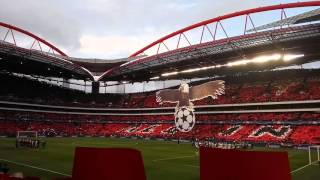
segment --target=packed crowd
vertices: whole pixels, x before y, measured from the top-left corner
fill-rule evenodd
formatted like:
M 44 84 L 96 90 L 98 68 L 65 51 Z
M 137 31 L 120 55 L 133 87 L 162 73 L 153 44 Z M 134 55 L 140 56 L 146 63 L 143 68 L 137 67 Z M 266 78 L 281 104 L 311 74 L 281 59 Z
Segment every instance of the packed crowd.
M 288 80 L 284 82 L 278 81 L 273 82 L 257 83 L 231 84 L 226 81 L 225 95 L 221 96 L 217 99 L 213 99 L 209 97 L 198 101 L 193 102 L 196 105 L 223 104 L 247 103 L 266 102 L 293 101 L 306 100 L 315 100 L 320 99 L 320 79 L 309 79 L 306 81 L 303 79 L 296 79 L 293 81 Z M 159 107 L 159 103 L 156 100 L 154 93 L 146 97 L 140 97 L 140 99 L 136 96 L 130 100 L 131 104 L 132 105 L 147 107 Z M 166 102 L 163 106 L 173 106 L 175 105 Z M 145 99 L 142 102 L 141 98 Z
M 15 136 L 16 132 L 21 130 L 36 131 L 38 132 L 40 136 L 49 136 L 47 137 L 60 136 L 66 137 L 75 136 L 104 136 L 133 137 L 150 138 L 173 139 L 178 139 L 193 140 L 196 138 L 200 140 L 213 139 L 224 141 L 240 142 L 271 143 L 308 144 L 320 144 L 320 125 L 238 125 L 232 125 L 222 124 L 224 125 L 210 124 L 196 125 L 192 131 L 188 133 L 184 133 L 178 132 L 173 124 L 113 124 L 107 124 L 85 123 L 80 124 L 74 123 L 39 122 L 24 122 L 0 121 L 1 135 Z
M 1 110 L 0 115 L 0 136 L 15 136 L 17 131 L 37 131 L 39 135 L 48 137 L 61 136 L 114 136 L 171 139 L 201 140 L 216 139 L 220 141 L 277 143 L 300 144 L 320 144 L 320 129 L 319 125 L 320 114 L 315 112 L 301 112 L 237 113 L 203 114 L 195 115 L 198 123 L 190 133 L 180 133 L 175 129 L 173 114 L 163 115 L 120 115 L 90 115 L 85 113 L 77 114 L 46 113 L 34 112 L 12 111 Z M 302 70 L 298 73 L 294 70 L 291 71 L 253 74 L 229 77 L 224 77 L 226 84 L 225 95 L 221 96 L 216 100 L 208 98 L 195 102 L 195 105 L 228 104 L 243 103 L 285 101 L 302 100 L 320 100 L 320 78 L 316 70 Z M 16 77 L 1 74 L 0 80 L 8 86 L 0 89 L 0 100 L 35 103 L 36 104 L 72 106 L 138 108 L 145 107 L 176 106 L 168 103 L 161 105 L 157 104 L 154 92 L 146 93 L 121 95 L 87 94 L 35 81 L 27 80 L 22 77 Z
M 290 101 L 297 100 L 320 100 L 320 79 L 318 70 L 300 70 L 296 73 L 297 69 L 288 71 L 270 72 L 255 74 L 250 74 L 239 76 L 228 76 L 220 79 L 226 81 L 225 95 L 221 96 L 217 99 L 207 98 L 195 102 L 195 105 L 224 104 L 241 103 Z M 64 105 L 82 106 L 89 107 L 110 107 L 133 108 L 149 107 L 176 106 L 173 104 L 165 103 L 161 105 L 156 101 L 155 92 L 150 92 L 131 94 L 87 94 L 80 91 L 69 89 L 34 80 L 28 80 L 27 78 L 14 76 L 6 74 L 0 74 L 0 81 L 8 86 L 5 88 L 0 89 L 0 100 L 8 100 L 12 101 L 37 103 L 41 104 Z M 201 82 L 193 82 L 191 86 L 196 84 Z M 20 91 L 23 87 L 24 91 Z
M 11 111 L 6 111 L 0 110 L 0 120 L 34 121 L 61 122 L 88 123 L 154 123 L 172 123 L 174 119 L 173 111 L 167 115 L 143 115 L 145 114 L 137 115 L 121 115 L 121 113 L 118 115 L 100 115 L 78 114 L 68 114 L 37 112 Z M 197 122 L 202 123 L 214 123 L 218 122 L 235 123 L 233 122 L 243 123 L 266 122 L 264 123 L 287 122 L 299 122 L 300 124 L 307 123 L 320 122 L 320 113 L 308 112 L 267 112 L 261 113 L 257 112 L 255 113 L 231 113 L 209 114 L 200 114 L 196 115 Z

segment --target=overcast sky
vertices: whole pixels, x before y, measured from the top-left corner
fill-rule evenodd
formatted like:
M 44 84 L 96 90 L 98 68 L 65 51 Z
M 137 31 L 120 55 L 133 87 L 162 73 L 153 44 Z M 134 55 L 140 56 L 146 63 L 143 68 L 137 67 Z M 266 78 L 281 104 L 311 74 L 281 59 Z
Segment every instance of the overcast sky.
M 107 58 L 107 59 L 114 58 L 126 57 L 151 42 L 167 34 L 197 22 L 232 12 L 260 6 L 291 2 L 297 2 L 289 0 L 201 0 L 0 0 L 0 21 L 20 27 L 33 33 L 45 39 L 65 51 L 69 56 L 82 57 Z

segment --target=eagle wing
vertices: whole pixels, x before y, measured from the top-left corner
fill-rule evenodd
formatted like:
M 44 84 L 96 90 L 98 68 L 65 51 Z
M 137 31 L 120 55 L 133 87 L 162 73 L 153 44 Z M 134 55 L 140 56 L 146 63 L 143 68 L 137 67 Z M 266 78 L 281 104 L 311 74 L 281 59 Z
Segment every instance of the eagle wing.
M 173 103 L 179 102 L 180 92 L 178 89 L 172 90 L 173 89 L 169 89 L 165 90 L 161 90 L 156 93 L 156 101 L 160 103 L 160 104 L 164 102 L 168 102 Z
M 217 81 L 213 81 L 209 82 L 196 86 L 191 87 L 189 90 L 189 95 L 190 101 L 193 101 L 202 99 L 207 97 L 210 96 L 214 99 L 216 99 L 218 95 L 224 94 L 224 90 L 225 84 L 224 86 L 224 81 L 220 80 L 215 80 Z

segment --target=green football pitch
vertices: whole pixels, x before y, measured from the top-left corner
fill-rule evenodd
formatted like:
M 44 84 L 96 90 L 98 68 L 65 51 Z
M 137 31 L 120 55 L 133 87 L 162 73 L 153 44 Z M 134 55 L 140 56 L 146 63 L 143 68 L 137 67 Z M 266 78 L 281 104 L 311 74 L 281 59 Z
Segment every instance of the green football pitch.
M 0 162 L 9 164 L 10 172 L 21 172 L 25 175 L 33 176 L 37 176 L 44 180 L 71 174 L 73 159 L 74 148 L 78 146 L 89 147 L 128 147 L 137 149 L 142 152 L 146 172 L 148 180 L 195 180 L 199 179 L 199 157 L 194 147 L 189 143 L 178 144 L 175 142 L 147 140 L 118 139 L 106 138 L 46 138 L 47 144 L 46 148 L 37 150 L 31 149 L 15 149 L 15 138 L 0 138 Z M 270 149 L 256 148 L 256 150 L 279 151 L 287 151 L 289 155 L 292 178 L 294 180 L 320 180 L 320 169 L 319 165 L 311 165 L 304 167 L 308 162 L 308 151 L 287 149 Z M 312 156 L 316 159 L 316 153 Z

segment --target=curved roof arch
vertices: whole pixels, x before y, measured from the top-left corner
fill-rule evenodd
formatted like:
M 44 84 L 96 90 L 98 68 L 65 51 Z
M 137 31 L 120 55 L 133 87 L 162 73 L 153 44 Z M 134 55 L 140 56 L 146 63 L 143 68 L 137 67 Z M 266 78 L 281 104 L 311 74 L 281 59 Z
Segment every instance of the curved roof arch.
M 0 21 L 0 27 L 8 29 L 4 39 L 0 39 L 0 55 L 4 54 L 9 54 L 13 57 L 23 57 L 23 59 L 29 59 L 34 61 L 38 63 L 47 64 L 50 66 L 54 66 L 62 70 L 63 69 L 80 76 L 80 77 L 87 78 L 94 80 L 92 73 L 83 67 L 73 63 L 67 55 L 67 54 L 52 44 L 47 41 L 28 31 L 12 25 Z M 18 32 L 32 39 L 33 41 L 31 47 L 23 47 L 19 46 L 20 44 L 16 42 L 17 40 L 15 36 L 14 32 Z M 7 37 L 10 33 L 13 39 L 13 44 L 7 40 Z M 39 45 L 40 50 L 35 49 L 35 43 Z M 48 50 L 47 52 L 41 46 L 45 45 Z M 5 59 L 6 55 L 2 58 Z
M 180 40 L 180 36 L 184 36 L 184 33 L 189 31 L 200 27 L 204 27 L 209 24 L 218 23 L 223 20 L 229 19 L 241 16 L 249 16 L 252 14 L 270 11 L 277 10 L 283 10 L 293 8 L 309 7 L 316 6 L 320 6 L 320 1 L 311 1 L 307 2 L 301 2 L 282 4 L 267 6 L 249 9 L 228 14 L 221 16 L 216 17 L 196 23 L 176 31 L 165 36 L 149 44 L 141 49 L 130 55 L 130 57 L 136 57 L 142 54 L 147 50 L 153 48 L 157 46 L 159 50 L 161 44 L 165 41 L 171 38 L 179 36 L 179 42 Z M 147 58 L 139 58 L 138 60 L 132 61 L 117 67 L 108 70 L 98 79 L 101 80 L 106 78 L 109 76 L 111 76 L 116 72 L 122 69 L 130 69 L 131 66 L 141 63 L 143 64 Z M 181 48 L 177 46 L 177 49 L 169 50 L 164 53 L 174 52 L 176 50 Z M 157 54 L 149 56 L 150 57 L 159 55 L 161 53 Z M 190 44 L 189 48 L 197 44 Z
M 64 52 L 55 46 L 43 39 L 37 36 L 30 32 L 20 28 L 6 23 L 0 22 L 0 26 L 3 27 L 8 28 L 10 30 L 14 30 L 28 36 L 33 38 L 33 39 L 38 41 L 44 44 L 49 47 L 53 50 L 57 52 L 58 54 L 59 52 L 59 55 L 63 56 L 67 56 Z
M 169 34 L 153 42 L 139 50 L 134 53 L 130 55 L 130 57 L 134 57 L 142 53 L 148 49 L 170 38 L 196 28 L 209 24 L 223 20 L 245 15 L 262 12 L 267 11 L 277 10 L 281 9 L 285 9 L 301 7 L 316 6 L 320 6 L 320 1 L 311 1 L 309 2 L 301 2 L 284 4 L 274 5 L 255 8 L 236 12 L 217 17 L 203 21 L 200 22 L 186 27 Z

